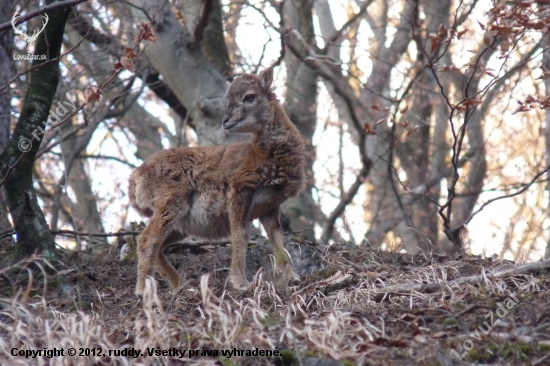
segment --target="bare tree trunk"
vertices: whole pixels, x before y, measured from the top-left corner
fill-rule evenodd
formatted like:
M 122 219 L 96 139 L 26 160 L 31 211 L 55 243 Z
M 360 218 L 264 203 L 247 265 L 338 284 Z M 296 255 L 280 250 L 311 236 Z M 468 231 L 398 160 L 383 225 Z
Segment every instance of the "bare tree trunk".
M 158 8 L 157 4 L 144 0 L 138 0 L 132 8 L 134 18 L 137 22 L 147 21 L 155 16 L 156 23 L 157 41 L 148 45 L 145 52 L 156 70 L 162 75 L 163 79 L 185 107 L 194 123 L 200 146 L 222 144 L 225 139 L 225 135 L 220 125 L 225 109 L 225 97 L 226 81 L 224 76 L 202 51 L 201 44 L 204 28 L 208 23 L 201 18 L 205 3 L 198 0 L 186 2 L 185 21 L 185 26 L 181 25 L 171 11 L 169 6 Z
M 416 86 L 416 92 L 413 100 L 410 104 L 409 112 L 404 116 L 411 125 L 418 126 L 417 132 L 403 143 L 395 145 L 395 150 L 400 162 L 400 166 L 407 174 L 406 183 L 408 187 L 417 187 L 425 183 L 432 175 L 437 174 L 444 168 L 441 151 L 434 156 L 434 152 L 441 148 L 441 138 L 445 136 L 447 118 L 438 119 L 442 114 L 437 112 L 439 107 L 445 106 L 445 102 L 433 74 L 427 69 L 423 69 Z M 417 200 L 402 214 L 409 217 L 400 223 L 405 230 L 400 231 L 407 251 L 413 253 L 419 250 L 426 252 L 432 251 L 437 244 L 438 222 L 437 208 L 431 200 L 438 202 L 440 184 L 435 184 L 423 194 L 427 196 Z M 426 31 L 423 35 L 422 44 L 429 44 L 426 40 L 431 33 L 436 33 L 440 24 L 449 25 L 450 1 L 428 0 L 424 2 L 424 11 L 426 15 Z M 422 65 L 427 64 L 426 54 L 419 50 L 418 59 Z M 440 55 L 435 51 L 430 57 L 434 60 Z M 444 57 L 445 62 L 451 63 L 448 53 Z M 416 33 L 419 37 L 421 33 L 419 28 Z M 440 80 L 444 86 L 448 84 Z M 433 142 L 437 137 L 439 142 Z M 397 183 L 393 178 L 393 185 Z M 413 228 L 408 228 L 409 223 Z
M 353 122 L 346 102 L 335 90 L 333 86 L 330 82 L 325 81 L 324 83 L 337 109 L 339 119 L 341 123 L 346 123 L 352 139 L 358 144 L 362 144 L 361 135 L 357 130 Z M 328 0 L 315 1 L 315 10 L 319 19 L 321 34 L 327 43 L 337 32 L 332 13 Z M 342 36 L 332 41 L 328 49 L 327 56 L 337 64 L 341 64 L 341 45 L 343 40 Z M 325 227 L 328 225 L 324 224 L 322 226 L 327 228 L 323 234 L 330 233 L 330 237 L 322 238 L 326 240 L 332 239 L 343 242 L 342 238 L 337 238 L 339 235 L 338 231 L 330 227 Z M 341 193 L 341 202 L 345 196 L 344 191 L 345 187 L 340 187 Z M 351 57 L 349 68 L 353 68 L 353 60 Z
M 397 226 L 403 219 L 403 215 L 397 201 L 396 196 L 392 188 L 387 161 L 389 148 L 389 141 L 393 141 L 392 130 L 384 123 L 376 127 L 377 136 L 370 136 L 367 140 L 367 150 L 369 158 L 373 161 L 373 166 L 368 179 L 371 188 L 368 194 L 367 212 L 370 217 L 370 224 L 365 241 L 376 247 L 381 245 L 388 231 Z M 418 1 L 405 3 L 397 33 L 389 47 L 380 44 L 374 51 L 376 55 L 373 61 L 373 69 L 361 98 L 368 101 L 367 105 L 375 104 L 386 106 L 385 98 L 389 97 L 389 84 L 391 72 L 397 63 L 412 39 L 412 30 L 416 23 Z M 371 110 L 369 123 L 373 124 L 384 115 Z
M 547 165 L 550 165 L 550 109 L 546 109 L 546 120 L 545 139 L 547 159 Z M 547 36 L 545 43 L 542 48 L 546 51 L 543 52 L 543 67 L 550 71 L 550 50 L 548 49 L 550 46 L 550 37 Z M 550 96 L 550 77 L 544 80 L 546 96 L 548 99 Z M 545 257 L 550 259 L 550 234 L 549 237 L 546 249 Z M 550 179 L 548 179 L 548 190 L 550 193 Z M 549 202 L 549 208 L 548 213 L 550 216 L 550 199 Z M 548 175 L 550 178 L 550 173 Z
M 8 28 L 8 29 L 0 33 L 0 85 L 3 85 L 11 79 L 14 69 L 13 70 L 14 63 L 12 58 L 13 54 L 14 32 L 12 28 Z M 4 91 L 0 92 L 0 150 L 4 150 L 8 141 L 10 133 L 10 119 L 11 113 L 10 102 L 11 98 L 9 85 Z M 5 0 L 0 3 L 0 23 L 8 22 L 15 9 L 15 0 Z
M 430 174 L 428 181 L 436 180 L 436 177 L 444 176 L 444 172 L 447 168 L 446 163 L 446 159 L 449 154 L 450 148 L 447 138 L 447 133 L 449 129 L 448 123 L 449 109 L 447 105 L 440 96 L 434 111 L 433 127 L 431 148 L 430 165 Z M 436 230 L 436 234 L 434 239 L 433 244 L 437 246 L 437 250 L 443 252 L 447 252 L 446 249 L 455 250 L 452 248 L 443 248 L 441 239 L 438 234 L 440 229 L 438 213 L 436 205 L 430 202 L 430 216 L 434 216 L 429 220 L 430 230 Z M 427 189 L 426 195 L 436 202 L 440 202 L 441 192 L 441 177 L 433 186 Z M 448 92 L 450 82 L 446 77 L 441 81 Z M 443 60 L 451 58 L 446 55 Z M 450 61 L 444 61 L 450 64 Z
M 287 73 L 286 94 L 284 108 L 291 121 L 296 125 L 305 141 L 306 151 L 306 162 L 305 167 L 307 179 L 306 188 L 299 196 L 288 200 L 283 206 L 284 214 L 288 220 L 288 231 L 299 232 L 301 236 L 310 241 L 315 241 L 315 233 L 313 229 L 315 225 L 315 205 L 311 191 L 314 184 L 313 165 L 315 158 L 315 149 L 312 143 L 312 138 L 316 128 L 317 114 L 317 73 L 308 67 L 291 52 L 286 52 L 284 59 Z M 295 1 L 285 1 L 283 9 L 284 23 L 286 27 L 297 29 L 308 43 L 314 43 L 314 35 L 312 18 L 313 2 L 306 0 L 299 0 Z
M 59 214 L 63 209 L 62 204 L 69 206 L 67 210 L 71 215 L 71 223 L 75 230 L 81 232 L 91 232 L 104 233 L 96 198 L 92 190 L 90 179 L 86 171 L 86 162 L 78 157 L 85 150 L 94 132 L 104 118 L 107 109 L 104 105 L 109 105 L 110 101 L 104 99 L 99 103 L 103 104 L 103 108 L 99 108 L 88 117 L 88 125 L 86 129 L 74 133 L 75 126 L 69 121 L 59 127 L 59 139 L 65 171 L 54 192 L 51 213 L 51 230 L 57 230 Z M 73 51 L 73 56 L 80 64 L 85 65 L 86 56 L 94 51 L 85 43 Z M 112 69 L 105 58 L 91 66 L 96 70 L 100 71 L 96 74 L 105 79 Z M 57 96 L 62 103 L 66 100 L 69 87 L 65 86 Z M 68 31 L 67 36 L 73 45 L 80 39 L 75 32 Z M 66 195 L 67 186 L 71 188 L 75 195 L 75 201 Z M 95 242 L 106 242 L 106 238 L 94 238 Z M 114 93 L 109 89 L 105 96 L 110 96 Z M 80 249 L 80 238 L 76 239 Z M 101 80 L 95 80 L 101 85 Z
M 47 120 L 52 102 L 59 82 L 60 74 L 58 62 L 53 62 L 30 73 L 29 87 L 24 100 L 20 116 L 7 146 L 0 156 L 1 175 L 5 180 L 5 189 L 15 230 L 17 234 L 17 244 L 18 255 L 23 256 L 29 255 L 40 249 L 46 256 L 52 259 L 56 257 L 54 238 L 50 232 L 42 211 L 38 203 L 32 180 L 32 172 L 36 154 L 40 145 L 39 141 L 33 141 L 31 148 L 27 153 L 23 154 L 18 146 L 19 141 L 24 138 L 31 141 L 39 126 Z M 35 54 L 40 55 L 44 53 L 49 61 L 59 56 L 66 22 L 69 12 L 69 8 L 66 8 L 48 12 L 49 20 L 44 32 L 40 34 L 36 43 Z M 45 61 L 33 61 L 33 65 L 39 65 Z M 49 0 L 47 4 L 53 3 Z
M 8 82 L 14 73 L 13 67 L 14 63 L 12 59 L 13 55 L 13 51 L 14 33 L 12 28 L 10 28 L 0 33 L 0 86 Z M 11 90 L 9 85 L 4 91 L 0 92 L 0 151 L 3 151 L 7 146 L 11 128 L 10 124 L 11 118 L 11 108 L 10 104 L 11 98 Z M 2 232 L 11 229 L 11 225 L 8 218 L 8 213 L 7 204 L 4 197 L 4 190 L 0 189 L 0 231 Z M 0 24 L 8 21 L 14 12 L 15 0 L 5 0 L 0 3 Z
M 226 43 L 222 22 L 222 16 L 220 0 L 206 0 L 205 4 L 211 2 L 211 8 L 207 17 L 207 23 L 204 29 L 204 36 L 201 44 L 203 52 L 216 68 L 225 78 L 230 79 L 233 74 L 228 49 Z
M 81 142 L 77 135 L 72 135 L 71 137 L 64 140 L 61 144 L 65 166 L 69 170 L 65 172 L 66 185 L 70 186 L 75 195 L 76 201 L 69 198 L 69 202 L 73 222 L 74 230 L 80 232 L 86 232 L 103 233 L 104 231 L 97 205 L 97 201 L 92 189 L 90 179 L 85 168 L 85 161 L 73 156 L 73 152 L 78 149 L 77 145 Z M 60 127 L 62 136 L 67 136 L 74 128 L 70 121 Z M 96 238 L 95 241 L 102 242 L 106 242 L 106 238 Z

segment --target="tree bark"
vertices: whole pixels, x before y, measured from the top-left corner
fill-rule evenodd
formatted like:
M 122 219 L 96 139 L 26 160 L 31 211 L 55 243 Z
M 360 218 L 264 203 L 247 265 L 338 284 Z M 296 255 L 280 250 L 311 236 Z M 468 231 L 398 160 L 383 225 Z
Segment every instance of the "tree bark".
M 216 68 L 225 78 L 230 79 L 233 74 L 228 49 L 227 47 L 222 24 L 222 16 L 220 0 L 206 0 L 205 3 L 211 1 L 211 8 L 209 13 L 207 16 L 207 24 L 203 31 L 204 35 L 201 43 L 203 52 Z
M 161 99 L 165 102 L 184 120 L 187 116 L 187 111 L 170 88 L 159 78 L 159 74 L 152 66 L 146 55 L 142 55 L 137 61 L 137 66 L 136 75 L 141 78 L 148 87 Z M 123 47 L 121 43 L 116 38 L 109 34 L 105 34 L 92 26 L 91 22 L 86 19 L 82 14 L 75 13 L 71 13 L 69 20 L 70 25 L 83 37 L 86 37 L 89 42 L 94 44 L 103 52 L 108 56 L 112 56 L 116 58 L 120 58 L 120 51 Z M 133 23 L 133 18 L 129 21 Z
M 414 126 L 418 126 L 418 131 L 404 142 L 395 145 L 395 151 L 400 162 L 400 166 L 407 174 L 406 183 L 408 187 L 416 187 L 423 184 L 443 169 L 444 155 L 445 151 L 441 151 L 448 120 L 445 115 L 441 120 L 441 112 L 446 111 L 445 102 L 432 72 L 424 68 L 415 87 L 415 92 L 408 112 L 403 119 Z M 440 194 L 440 183 L 434 185 L 424 193 L 428 198 L 423 198 L 415 201 L 413 205 L 404 212 L 403 216 L 408 215 L 407 219 L 401 222 L 403 242 L 408 252 L 414 253 L 420 250 L 426 252 L 432 251 L 438 243 L 438 222 L 437 207 L 431 200 L 438 201 Z M 428 34 L 437 33 L 440 24 L 448 26 L 450 13 L 450 1 L 428 0 L 423 3 L 426 20 L 426 32 L 422 34 L 423 38 L 419 43 L 428 44 Z M 426 65 L 428 60 L 423 52 L 418 50 L 418 64 Z M 445 75 L 438 75 L 439 80 L 444 86 L 448 86 Z M 448 64 L 452 63 L 448 52 L 443 57 L 443 63 Z M 430 57 L 434 60 L 441 55 L 435 51 Z M 420 30 L 415 30 L 416 34 L 420 36 Z M 450 92 L 446 87 L 445 92 Z M 411 224 L 412 228 L 407 227 Z
M 68 197 L 73 223 L 74 230 L 78 232 L 83 232 L 104 233 L 103 227 L 97 201 L 92 189 L 90 179 L 86 171 L 85 161 L 72 156 L 81 142 L 76 134 L 70 137 L 61 142 L 61 146 L 66 170 L 64 178 L 69 180 L 64 184 L 71 187 L 75 195 L 76 201 Z M 60 127 L 63 137 L 71 132 L 74 127 L 70 121 Z M 106 243 L 106 238 L 94 238 L 95 241 Z
M 14 32 L 12 28 L 10 28 L 4 32 L 0 32 L 0 86 L 12 78 L 12 74 L 14 73 L 13 49 L 14 43 Z M 0 93 L 0 150 L 4 150 L 8 141 L 10 133 L 10 118 L 11 114 L 10 103 L 11 98 L 9 85 L 8 88 Z M 0 23 L 8 22 L 15 9 L 15 0 L 5 0 L 0 3 Z
M 50 232 L 43 213 L 39 205 L 33 185 L 32 174 L 35 157 L 41 141 L 32 141 L 33 135 L 37 130 L 48 118 L 50 108 L 59 82 L 60 72 L 58 62 L 53 62 L 31 72 L 29 87 L 24 100 L 20 116 L 6 148 L 0 156 L 0 167 L 3 179 L 5 179 L 5 190 L 9 205 L 11 215 L 17 235 L 17 254 L 21 256 L 29 255 L 40 249 L 47 257 L 52 259 L 56 257 L 54 236 Z M 35 49 L 35 55 L 45 54 L 47 59 L 51 60 L 59 56 L 66 22 L 70 8 L 65 8 L 48 12 L 49 21 L 45 29 L 38 38 Z M 24 138 L 33 142 L 29 151 L 23 155 L 17 144 Z M 45 62 L 34 60 L 32 65 L 39 65 Z M 47 5 L 54 2 L 48 0 Z M 13 169 L 8 175 L 9 168 Z
M 0 87 L 11 79 L 14 73 L 14 62 L 12 58 L 14 51 L 14 30 L 11 28 L 0 33 Z M 0 92 L 0 152 L 6 148 L 10 134 L 11 128 L 11 108 L 10 104 L 12 96 L 9 85 L 4 91 Z M 7 204 L 3 189 L 0 189 L 0 231 L 5 231 L 11 229 L 11 223 L 9 222 Z M 8 21 L 15 10 L 15 0 L 5 0 L 0 3 L 0 24 Z
M 389 222 L 399 224 L 404 218 L 397 202 L 395 194 L 392 189 L 387 162 L 380 157 L 386 157 L 389 149 L 389 143 L 393 138 L 391 130 L 387 124 L 383 123 L 375 127 L 377 135 L 367 137 L 367 150 L 369 158 L 373 161 L 372 170 L 368 178 L 370 189 L 367 195 L 368 199 L 366 215 L 370 216 L 370 226 L 366 235 L 366 242 L 376 247 L 381 245 L 386 235 Z M 405 2 L 400 23 L 397 27 L 397 31 L 389 47 L 381 44 L 376 48 L 376 56 L 373 60 L 373 67 L 365 88 L 361 92 L 360 98 L 364 100 L 367 105 L 377 104 L 381 106 L 388 106 L 384 98 L 389 97 L 390 77 L 392 72 L 412 39 L 413 26 L 416 26 L 416 19 L 418 15 L 418 1 Z M 385 115 L 370 108 L 368 121 L 371 125 Z
M 545 138 L 546 149 L 547 159 L 547 166 L 550 165 L 550 109 L 546 109 L 545 114 L 546 119 Z M 550 50 L 548 49 L 550 46 L 550 36 L 546 36 L 545 43 L 542 48 L 546 51 L 543 52 L 543 66 L 548 70 L 550 70 Z M 550 78 L 544 79 L 546 98 L 550 98 Z M 549 236 L 546 249 L 545 257 L 550 259 L 550 234 Z M 550 172 L 548 175 L 549 179 L 547 185 L 549 193 L 550 191 Z M 550 215 L 550 199 L 549 197 L 548 208 L 549 206 L 548 215 Z
M 234 141 L 240 137 L 234 137 L 227 139 L 220 125 L 225 109 L 225 98 L 226 80 L 222 73 L 210 62 L 201 49 L 200 40 L 196 39 L 200 15 L 195 14 L 199 10 L 185 12 L 186 16 L 192 17 L 184 27 L 180 24 L 168 6 L 163 7 L 159 10 L 157 4 L 144 0 L 139 0 L 132 9 L 134 19 L 139 22 L 149 21 L 158 10 L 155 16 L 155 30 L 157 34 L 157 39 L 155 43 L 150 43 L 145 52 L 153 65 L 187 110 L 194 123 L 198 138 L 199 145 L 203 146 L 223 144 L 224 140 Z M 197 1 L 187 5 L 199 5 L 202 1 Z
M 305 190 L 297 197 L 287 200 L 283 206 L 283 212 L 286 217 L 284 221 L 288 220 L 288 225 L 285 229 L 294 232 L 300 232 L 300 236 L 311 241 L 315 240 L 314 228 L 315 224 L 315 202 L 312 197 L 312 189 L 314 185 L 313 164 L 315 160 L 315 148 L 312 144 L 312 139 L 316 128 L 317 114 L 317 73 L 306 65 L 291 52 L 286 52 L 284 59 L 287 75 L 285 101 L 283 107 L 291 120 L 297 127 L 305 141 L 306 153 L 306 162 L 305 166 L 307 181 Z M 286 1 L 283 8 L 284 23 L 286 27 L 290 27 L 298 30 L 309 44 L 314 44 L 314 35 L 312 18 L 313 2 L 306 0 Z

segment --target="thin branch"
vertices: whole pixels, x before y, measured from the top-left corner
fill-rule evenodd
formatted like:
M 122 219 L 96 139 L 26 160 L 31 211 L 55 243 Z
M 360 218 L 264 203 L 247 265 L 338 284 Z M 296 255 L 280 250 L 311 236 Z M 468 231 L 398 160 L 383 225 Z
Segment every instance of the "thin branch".
M 461 14 L 460 18 L 457 19 L 458 11 L 459 6 L 458 5 L 455 14 L 455 31 L 457 26 L 462 24 L 471 14 L 474 10 L 478 2 L 478 0 L 474 0 L 470 6 L 470 8 L 465 13 Z M 462 5 L 462 0 L 461 3 Z
M 13 229 L 11 229 L 0 233 L 0 240 L 5 238 L 10 237 L 15 234 L 15 230 Z
M 106 233 L 94 233 L 78 232 L 70 230 L 54 230 L 50 232 L 55 235 L 59 235 L 61 236 L 65 235 L 76 236 L 101 237 L 112 237 L 124 235 L 138 235 L 142 232 L 140 231 L 121 231 L 113 233 L 114 232 Z
M 366 179 L 372 166 L 372 162 L 367 153 L 366 146 L 367 134 L 363 125 L 364 121 L 361 115 L 362 111 L 368 109 L 355 97 L 355 93 L 345 77 L 341 74 L 339 69 L 328 65 L 323 60 L 318 58 L 314 50 L 302 37 L 295 29 L 289 31 L 287 39 L 288 46 L 294 54 L 333 86 L 335 93 L 342 97 L 348 109 L 353 124 L 359 135 L 359 141 L 358 145 L 362 166 L 361 171 L 356 180 L 327 219 L 327 222 L 324 227 L 324 236 L 333 232 L 335 222 L 355 196 L 362 184 Z
M 50 126 L 48 130 L 42 132 L 41 130 L 40 135 L 44 135 L 46 133 L 67 122 L 71 118 L 79 112 L 87 105 L 96 99 L 89 99 L 84 102 L 79 108 L 77 108 L 64 119 L 58 123 Z M 101 94 L 108 84 L 109 84 L 126 68 L 121 67 L 112 74 L 110 78 L 105 81 L 96 91 L 97 95 L 101 95 Z M 138 41 L 131 50 L 132 53 L 138 49 L 142 41 L 145 40 L 144 36 L 145 32 L 142 28 L 138 36 Z M 6 173 L 0 182 L 0 187 L 4 184 L 6 179 L 11 171 L 17 164 L 21 159 L 24 154 L 23 152 L 18 159 L 15 164 L 9 167 Z M 77 153 L 74 153 L 71 157 L 71 159 L 68 164 L 66 162 L 66 170 L 70 171 L 70 167 L 73 161 L 76 157 Z M 143 49 L 134 58 L 139 58 L 146 48 L 148 44 L 145 44 Z M 71 50 L 79 46 L 79 44 L 83 41 L 83 37 Z M 36 66 L 42 66 L 54 60 L 50 60 Z M 7 84 L 8 86 L 11 82 Z
M 174 92 L 170 88 L 166 83 L 160 80 L 158 72 L 141 72 L 140 74 L 138 70 L 138 75 L 145 83 L 149 89 L 155 93 L 155 95 L 165 102 L 180 118 L 185 119 L 189 119 L 187 109 L 183 106 Z M 192 120 L 188 120 L 188 124 L 192 127 L 194 127 Z
M 71 24 L 81 36 L 87 35 L 87 39 L 92 43 L 103 46 L 108 45 L 112 45 L 114 42 L 112 38 L 108 35 L 97 29 L 92 26 L 85 17 L 78 13 L 72 12 L 69 18 L 69 24 Z M 115 49 L 113 46 L 113 50 Z
M 265 52 L 268 45 L 272 40 L 270 36 L 269 39 L 267 42 L 265 42 L 262 48 L 262 53 L 261 51 L 260 57 L 253 72 L 254 74 L 258 74 L 260 68 L 262 64 L 262 62 L 265 56 Z M 272 65 L 273 68 L 276 65 Z
M 91 99 L 93 100 L 86 101 L 79 107 L 76 109 L 64 119 L 62 121 L 50 126 L 48 130 L 40 133 L 40 135 L 44 135 L 46 133 L 55 129 L 55 128 L 67 123 L 67 121 L 73 117 L 91 102 L 95 101 L 95 99 Z M 114 72 L 109 79 L 107 79 L 98 89 L 96 94 L 101 95 L 103 91 L 122 71 L 126 70 L 123 66 Z M 133 53 L 139 46 L 143 38 L 140 37 L 139 41 L 136 43 L 132 49 Z M 136 56 L 136 59 L 140 57 L 147 47 L 147 43 L 143 48 Z M 76 153 L 72 158 L 72 159 L 76 159 Z M 140 31 L 140 33 L 144 31 Z M 80 44 L 80 42 L 76 45 Z
M 105 233 L 94 233 L 80 232 L 69 230 L 55 230 L 50 233 L 61 236 L 71 236 L 94 237 L 116 237 L 128 235 L 139 235 L 142 231 L 124 231 Z M 219 241 L 182 241 L 176 242 L 168 247 L 175 245 L 181 245 L 191 247 L 197 247 L 209 245 L 230 245 L 232 241 L 228 240 L 223 240 Z M 263 241 L 250 240 L 249 243 L 258 245 L 263 243 Z M 9 234 L 6 232 L 4 235 L 13 235 L 13 233 Z M 1 232 L 0 234 L 0 239 L 3 237 Z
M 55 147 L 59 145 L 62 142 L 66 140 L 77 133 L 79 131 L 89 126 L 86 122 L 85 124 L 81 124 L 74 126 L 75 128 L 70 132 L 64 136 L 61 137 L 61 139 L 58 139 L 49 145 L 47 145 L 43 148 L 38 151 L 35 158 L 36 159 L 40 158 L 43 155 L 49 152 Z
M 122 46 L 107 34 L 95 28 L 82 15 L 71 13 L 69 20 L 70 24 L 74 27 L 81 36 L 85 35 L 88 41 L 98 46 L 107 53 L 118 56 L 117 51 Z M 187 111 L 174 93 L 163 81 L 159 79 L 159 74 L 152 70 L 145 68 L 136 71 L 136 75 L 142 79 L 150 90 L 151 90 L 161 99 L 168 104 L 170 108 L 174 111 L 183 119 L 187 118 Z M 189 126 L 194 127 L 192 121 L 189 121 Z
M 459 226 L 460 227 L 467 225 L 473 218 L 476 215 L 481 211 L 488 205 L 494 202 L 502 199 L 509 198 L 519 195 L 523 193 L 533 185 L 538 179 L 538 178 L 547 173 L 550 169 L 550 165 L 543 170 L 534 176 L 532 180 L 521 189 L 514 193 L 503 195 L 489 200 L 482 204 L 479 209 L 473 212 L 464 223 Z
M 361 159 L 364 165 L 370 165 L 371 163 L 366 152 L 364 144 L 367 135 L 363 124 L 364 122 L 361 113 L 369 108 L 356 98 L 355 93 L 347 79 L 341 74 L 339 69 L 335 69 L 333 65 L 327 65 L 324 59 L 318 57 L 314 49 L 306 42 L 298 31 L 291 29 L 286 37 L 288 46 L 292 52 L 308 66 L 314 70 L 332 85 L 335 91 L 344 101 L 349 111 L 351 119 L 356 130 L 359 134 L 362 142 L 359 146 Z
M 273 23 L 266 14 L 264 10 L 259 8 L 256 6 L 245 0 L 245 4 L 251 8 L 257 11 L 272 28 L 280 33 L 284 29 L 280 29 L 273 24 Z M 281 1 L 281 5 L 279 10 L 278 8 L 279 13 L 282 17 L 283 12 L 282 11 L 282 6 L 284 2 L 285 1 Z
M 366 179 L 370 170 L 370 166 L 364 165 L 357 177 L 355 181 L 346 193 L 342 198 L 334 210 L 330 214 L 325 225 L 321 238 L 325 237 L 329 240 L 332 234 L 336 220 L 340 217 L 346 208 L 353 200 L 359 189 L 362 185 Z
M 126 165 L 134 169 L 138 167 L 120 158 L 112 156 L 100 155 L 79 155 L 78 158 L 86 159 L 89 158 L 95 159 L 112 160 Z

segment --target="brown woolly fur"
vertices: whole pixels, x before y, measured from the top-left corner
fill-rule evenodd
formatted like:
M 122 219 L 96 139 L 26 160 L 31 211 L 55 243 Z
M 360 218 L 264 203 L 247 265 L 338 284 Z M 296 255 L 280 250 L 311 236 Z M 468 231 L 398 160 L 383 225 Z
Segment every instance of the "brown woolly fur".
M 235 289 L 246 289 L 249 283 L 245 275 L 245 258 L 248 241 L 249 226 L 252 220 L 259 218 L 267 233 L 273 248 L 277 270 L 275 286 L 285 292 L 289 277 L 294 275 L 291 264 L 283 248 L 283 235 L 279 222 L 280 205 L 289 198 L 297 195 L 304 187 L 304 145 L 299 132 L 286 115 L 271 90 L 273 70 L 269 67 L 259 75 L 244 74 L 233 81 L 226 94 L 227 108 L 222 125 L 228 133 L 250 133 L 250 141 L 231 145 L 189 148 L 185 147 L 166 149 L 155 154 L 134 171 L 129 180 L 129 196 L 131 204 L 141 215 L 152 218 L 138 240 L 138 275 L 136 294 L 143 293 L 146 276 L 152 276 L 155 267 L 175 291 L 183 283 L 182 279 L 162 252 L 166 246 L 189 235 L 194 235 L 210 239 L 224 238 L 231 234 L 232 248 L 232 258 L 229 279 Z

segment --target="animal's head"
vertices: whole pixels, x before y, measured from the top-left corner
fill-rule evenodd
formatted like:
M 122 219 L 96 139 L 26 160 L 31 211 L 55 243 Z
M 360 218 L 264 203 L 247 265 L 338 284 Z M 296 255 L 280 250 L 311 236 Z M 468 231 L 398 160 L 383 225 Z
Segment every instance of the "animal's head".
M 227 107 L 222 124 L 223 129 L 230 133 L 250 133 L 257 134 L 264 130 L 265 124 L 273 119 L 273 111 L 270 101 L 275 97 L 271 90 L 271 86 L 273 79 L 273 67 L 268 67 L 258 75 L 246 74 L 237 77 L 231 84 L 226 93 Z

